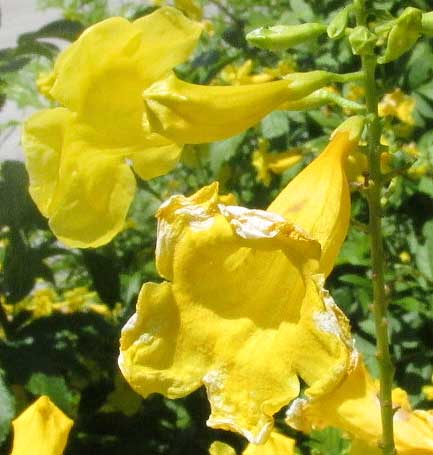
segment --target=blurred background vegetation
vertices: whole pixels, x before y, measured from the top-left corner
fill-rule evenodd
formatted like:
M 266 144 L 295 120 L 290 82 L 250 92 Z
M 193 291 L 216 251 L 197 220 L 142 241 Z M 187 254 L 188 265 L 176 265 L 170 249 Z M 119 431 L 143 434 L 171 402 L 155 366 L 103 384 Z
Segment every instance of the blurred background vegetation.
M 154 213 L 159 204 L 173 193 L 190 194 L 206 184 L 219 179 L 223 193 L 233 192 L 241 206 L 264 208 L 287 182 L 320 152 L 332 130 L 348 115 L 339 108 L 325 107 L 307 112 L 273 112 L 255 128 L 225 141 L 199 146 L 185 146 L 182 163 L 171 174 L 147 182 L 139 181 L 139 188 L 124 231 L 110 244 L 99 249 L 77 250 L 64 247 L 55 238 L 27 193 L 28 178 L 22 162 L 4 160 L 0 165 L 0 453 L 8 453 L 11 441 L 10 421 L 40 394 L 46 394 L 75 421 L 66 454 L 206 454 L 213 439 L 229 442 L 240 451 L 246 442 L 235 434 L 212 430 L 204 425 L 210 410 L 203 389 L 182 400 L 171 401 L 156 395 L 142 401 L 123 380 L 117 368 L 118 340 L 121 327 L 131 314 L 142 282 L 159 280 L 154 267 L 155 227 Z M 422 392 L 422 386 L 431 383 L 433 352 L 433 64 L 432 41 L 424 39 L 397 61 L 380 67 L 380 88 L 384 97 L 381 109 L 386 116 L 383 143 L 387 150 L 382 166 L 390 177 L 383 199 L 388 288 L 391 314 L 392 350 L 397 368 L 395 383 L 409 391 L 413 405 L 423 408 L 431 406 Z M 271 52 L 250 47 L 244 39 L 245 33 L 262 25 L 328 21 L 343 4 L 336 0 L 180 0 L 173 2 L 188 15 L 208 25 L 193 59 L 176 69 L 181 78 L 201 84 L 243 84 L 275 79 L 297 70 L 323 69 L 338 72 L 358 70 L 359 60 L 352 56 L 346 40 L 333 41 L 322 38 L 288 51 Z M 104 0 L 39 0 L 39 8 L 58 8 L 63 18 L 19 36 L 16 47 L 0 50 L 0 106 L 12 100 L 22 109 L 50 105 L 37 92 L 35 81 L 38 73 L 50 69 L 60 48 L 77 37 L 85 27 L 114 14 L 132 19 L 145 15 L 166 2 L 129 1 L 114 9 Z M 351 320 L 358 348 L 363 352 L 370 370 L 375 374 L 373 325 L 369 308 L 372 296 L 368 240 L 363 226 L 367 221 L 366 201 L 358 189 L 362 182 L 362 158 L 353 160 L 351 170 L 353 193 L 353 225 L 327 287 Z M 297 438 L 300 454 L 343 455 L 349 446 L 337 429 L 313 433 L 310 439 L 280 424 L 280 430 Z M 380 19 L 396 15 L 410 3 L 398 0 L 380 0 L 370 3 Z M 362 101 L 362 88 L 351 84 L 330 88 L 353 100 Z M 10 121 L 0 124 L 0 143 L 16 127 L 20 122 Z M 429 1 L 416 0 L 409 5 L 429 10 Z

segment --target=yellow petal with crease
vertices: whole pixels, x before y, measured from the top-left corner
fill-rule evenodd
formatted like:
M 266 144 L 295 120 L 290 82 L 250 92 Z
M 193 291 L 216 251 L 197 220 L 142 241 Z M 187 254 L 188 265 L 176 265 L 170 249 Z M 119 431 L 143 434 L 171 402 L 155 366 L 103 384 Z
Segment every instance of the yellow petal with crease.
M 156 391 L 172 398 L 184 396 L 204 384 L 206 388 L 212 411 L 208 421 L 209 426 L 237 431 L 256 444 L 265 442 L 273 426 L 273 415 L 299 394 L 299 375 L 307 382 L 313 395 L 326 391 L 337 383 L 350 367 L 352 346 L 346 338 L 346 329 L 338 327 L 347 325 L 328 304 L 323 292 L 308 272 L 321 253 L 319 245 L 300 228 L 289 223 L 281 216 L 268 212 L 221 204 L 217 184 L 204 188 L 189 198 L 174 196 L 162 205 L 158 213 L 157 265 L 159 273 L 171 281 L 160 284 L 146 283 L 142 288 L 136 312 L 122 330 L 119 365 L 127 380 L 144 397 Z M 299 353 L 312 339 L 315 348 Z
M 282 215 L 290 221 L 301 226 L 314 238 L 320 242 L 322 249 L 322 255 L 320 263 L 320 271 L 327 276 L 332 269 L 348 229 L 350 217 L 350 193 L 345 168 L 348 154 L 356 149 L 363 126 L 363 117 L 352 117 L 340 126 L 334 134 L 326 149 L 308 166 L 294 178 L 269 206 L 268 210 Z
M 38 112 L 25 123 L 23 138 L 23 143 L 30 180 L 30 192 L 41 211 L 49 220 L 49 225 L 58 238 L 71 247 L 95 247 L 108 242 L 122 229 L 128 210 L 135 192 L 136 183 L 133 173 L 125 162 L 125 158 L 121 150 L 105 150 L 95 147 L 95 137 L 85 125 L 76 122 L 73 114 L 62 108 Z
M 177 142 L 190 144 L 211 142 L 232 136 L 256 124 L 259 120 L 282 104 L 286 100 L 295 100 L 303 97 L 332 80 L 332 74 L 322 71 L 315 71 L 308 73 L 295 73 L 288 75 L 286 79 L 268 83 L 238 86 L 206 86 L 191 84 L 180 80 L 172 74 L 165 79 L 157 82 L 144 91 L 143 95 L 147 114 L 144 119 L 144 127 L 152 131 L 168 137 Z
M 73 423 L 73 421 L 54 405 L 47 396 L 42 396 L 30 406 L 12 422 L 14 433 L 13 446 L 11 455 L 61 455 L 66 447 L 68 435 Z

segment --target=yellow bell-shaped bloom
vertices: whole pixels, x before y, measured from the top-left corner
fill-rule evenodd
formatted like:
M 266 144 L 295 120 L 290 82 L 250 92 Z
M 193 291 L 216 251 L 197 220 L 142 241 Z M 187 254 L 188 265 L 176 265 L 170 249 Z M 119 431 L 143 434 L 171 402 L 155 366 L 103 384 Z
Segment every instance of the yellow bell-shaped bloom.
M 42 396 L 30 406 L 19 416 L 12 422 L 14 435 L 11 455 L 62 455 L 67 443 L 69 432 L 74 422 L 54 405 L 47 396 Z
M 41 111 L 29 118 L 24 125 L 23 143 L 30 180 L 30 193 L 41 211 L 48 218 L 52 230 L 64 243 L 74 247 L 95 247 L 108 242 L 121 230 L 135 190 L 135 179 L 129 163 L 140 177 L 147 179 L 164 174 L 174 167 L 180 157 L 181 145 L 155 134 L 146 134 L 141 127 L 144 110 L 141 94 L 142 90 L 170 72 L 174 66 L 184 61 L 194 48 L 202 30 L 201 25 L 188 19 L 174 8 L 164 7 L 151 14 L 132 22 L 119 17 L 107 19 L 87 29 L 77 41 L 59 55 L 52 73 L 39 80 L 39 87 L 46 95 L 60 103 L 63 107 Z
M 263 444 L 258 445 L 249 443 L 241 455 L 295 455 L 295 440 L 275 431 L 272 431 L 269 436 L 268 440 Z M 232 447 L 219 441 L 215 441 L 209 448 L 209 455 L 235 455 L 236 453 Z
M 322 71 L 311 71 L 313 72 L 287 74 L 284 79 L 265 83 L 234 86 L 207 86 L 191 84 L 178 79 L 175 75 L 171 74 L 166 78 L 157 82 L 143 92 L 144 101 L 147 115 L 144 119 L 144 127 L 150 131 L 163 135 L 177 142 L 187 144 L 207 143 L 233 136 L 254 125 L 262 118 L 272 111 L 282 106 L 285 102 L 300 100 L 316 90 L 332 82 L 339 80 L 339 75 Z
M 161 206 L 158 212 L 158 234 L 156 252 L 156 263 L 159 274 L 167 280 L 161 284 L 145 283 L 140 293 L 135 313 L 123 328 L 120 343 L 119 367 L 131 386 L 144 397 L 155 392 L 174 398 L 185 396 L 202 385 L 206 387 L 212 413 L 208 421 L 208 426 L 238 431 L 254 443 L 264 443 L 272 430 L 273 414 L 300 394 L 299 376 L 308 386 L 306 396 L 315 397 L 331 391 L 351 369 L 357 354 L 352 344 L 348 322 L 323 286 L 324 276 L 319 274 L 320 244 L 300 227 L 276 213 L 223 204 L 219 197 L 217 184 L 211 184 L 190 197 L 174 196 Z M 325 225 L 320 241 L 326 246 L 340 241 L 329 226 L 338 231 L 334 218 L 342 210 L 329 211 L 323 204 L 334 203 L 334 197 L 327 201 L 321 190 L 331 188 L 321 179 L 323 174 L 333 182 L 336 175 L 312 163 L 297 178 L 315 168 L 315 179 L 308 178 L 299 207 L 306 206 L 310 226 Z M 333 137 L 327 156 L 335 154 L 338 158 L 325 160 L 325 165 L 340 166 L 342 150 L 355 140 L 347 125 Z M 300 195 L 285 192 L 289 203 Z M 277 197 L 277 205 L 284 213 L 285 203 Z M 323 221 L 324 216 L 332 218 L 329 225 Z M 315 202 L 322 210 L 316 209 L 310 201 Z
M 348 119 L 335 131 L 330 142 L 324 151 L 302 172 L 295 177 L 269 206 L 268 210 L 283 216 L 289 221 L 302 227 L 307 233 L 320 242 L 322 249 L 322 253 L 320 261 L 320 272 L 327 276 L 332 269 L 349 227 L 350 215 L 350 192 L 346 174 L 346 160 L 349 154 L 355 150 L 363 129 L 364 121 L 363 117 L 356 116 Z
M 375 453 L 382 430 L 378 385 L 369 374 L 361 358 L 356 367 L 344 382 L 329 393 L 317 398 L 295 400 L 287 412 L 286 422 L 291 426 L 302 431 L 308 432 L 316 428 L 337 427 L 348 433 L 354 440 L 353 454 L 359 454 L 362 447 L 371 447 L 371 453 Z M 396 448 L 399 455 L 426 455 L 433 454 L 433 415 L 431 411 L 412 410 L 410 406 L 406 392 L 401 389 L 394 389 L 392 399 L 396 411 L 394 415 L 394 433 Z

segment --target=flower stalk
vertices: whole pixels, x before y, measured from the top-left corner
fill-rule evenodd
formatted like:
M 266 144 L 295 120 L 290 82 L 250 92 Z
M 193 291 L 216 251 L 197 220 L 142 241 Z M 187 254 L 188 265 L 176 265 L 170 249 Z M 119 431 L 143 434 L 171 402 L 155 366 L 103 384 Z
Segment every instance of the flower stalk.
M 380 138 L 382 129 L 378 113 L 378 105 L 379 101 L 375 76 L 377 61 L 376 55 L 361 55 L 362 69 L 364 76 L 365 98 L 368 113 L 367 134 L 368 170 L 369 174 L 367 191 L 366 191 L 369 209 L 369 232 L 371 248 L 373 287 L 373 311 L 376 335 L 376 356 L 379 368 L 380 382 L 380 398 L 382 429 L 382 439 L 380 445 L 383 455 L 396 455 L 394 440 L 393 425 L 392 391 L 394 368 L 390 354 L 387 309 L 387 301 L 384 272 L 385 266 L 382 227 L 382 213 L 380 200 L 383 181 L 380 165 L 380 157 L 381 153 Z M 367 26 L 365 4 L 364 0 L 355 0 L 354 4 L 358 26 Z

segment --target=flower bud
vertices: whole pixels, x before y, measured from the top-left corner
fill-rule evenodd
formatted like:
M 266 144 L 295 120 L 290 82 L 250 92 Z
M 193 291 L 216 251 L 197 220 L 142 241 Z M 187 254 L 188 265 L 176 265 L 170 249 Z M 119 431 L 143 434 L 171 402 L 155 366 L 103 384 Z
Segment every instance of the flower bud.
M 368 30 L 368 28 L 364 26 L 358 26 L 349 34 L 349 39 L 354 55 L 373 55 L 377 40 L 377 36 Z
M 327 28 L 327 32 L 328 36 L 332 39 L 337 39 L 343 36 L 347 25 L 350 10 L 352 6 L 347 6 L 337 13 L 330 23 Z
M 293 25 L 280 25 L 269 27 L 261 27 L 252 31 L 247 34 L 246 38 L 249 43 L 261 48 L 275 50 L 282 50 L 290 48 L 309 40 L 313 39 L 322 34 L 326 31 L 326 26 L 318 23 L 305 23 L 307 24 Z
M 420 36 L 422 29 L 422 20 L 423 18 L 422 11 L 416 8 L 408 7 L 403 12 L 391 29 L 389 35 L 386 49 L 384 55 L 377 60 L 381 64 L 387 63 L 395 60 L 412 48 Z

